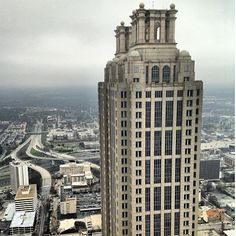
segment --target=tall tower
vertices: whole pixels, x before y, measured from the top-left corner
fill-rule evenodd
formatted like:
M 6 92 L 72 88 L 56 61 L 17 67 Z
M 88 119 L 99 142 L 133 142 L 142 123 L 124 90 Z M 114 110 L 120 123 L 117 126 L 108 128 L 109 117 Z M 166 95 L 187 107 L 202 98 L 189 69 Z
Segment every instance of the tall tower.
M 22 162 L 19 162 L 15 161 L 10 163 L 10 170 L 11 182 L 11 186 L 12 190 L 16 193 L 19 187 L 19 186 L 28 185 L 29 185 L 28 167 L 27 165 Z
M 202 81 L 195 81 L 194 62 L 187 51 L 180 51 L 176 48 L 175 35 L 175 23 L 177 11 L 173 3 L 168 10 L 145 9 L 141 2 L 138 9 L 133 11 L 131 26 L 125 26 L 123 21 L 116 29 L 116 49 L 115 58 L 106 65 L 104 82 L 99 82 L 99 107 L 100 129 L 101 158 L 102 212 L 102 230 L 104 236 L 113 236 L 128 235 L 133 236 L 150 235 L 161 236 L 188 235 L 195 236 L 197 229 L 197 219 L 200 139 L 203 89 Z

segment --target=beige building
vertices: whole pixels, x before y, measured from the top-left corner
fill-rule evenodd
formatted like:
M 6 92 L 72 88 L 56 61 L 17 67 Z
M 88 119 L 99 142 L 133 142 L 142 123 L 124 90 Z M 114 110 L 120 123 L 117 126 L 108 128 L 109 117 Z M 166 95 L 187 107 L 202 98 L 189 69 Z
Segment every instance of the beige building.
M 36 211 L 37 207 L 37 188 L 36 184 L 33 184 L 25 186 L 20 186 L 16 194 L 15 199 L 15 210 L 18 211 L 32 212 Z
M 122 235 L 143 236 L 186 235 L 197 236 L 197 231 L 199 160 L 202 105 L 202 81 L 195 81 L 194 62 L 188 52 L 177 49 L 175 39 L 175 23 L 177 11 L 174 4 L 170 4 L 170 9 L 166 10 L 145 9 L 144 4 L 140 4 L 138 9 L 131 14 L 131 26 L 125 26 L 123 21 L 116 29 L 116 49 L 115 58 L 106 65 L 104 82 L 99 83 L 100 148 L 101 156 L 102 214 L 102 230 L 103 236 L 118 236 Z
M 88 186 L 94 183 L 94 178 L 92 174 L 90 165 L 87 164 L 70 163 L 66 164 L 60 165 L 60 174 L 64 176 L 63 177 L 62 181 L 64 185 L 79 185 L 84 186 L 84 185 Z
M 75 214 L 77 209 L 76 207 L 77 201 L 76 197 L 67 197 L 66 196 L 65 201 L 61 202 L 60 205 L 60 213 L 63 215 L 71 214 Z
M 12 161 L 14 162 L 10 162 L 10 170 L 11 182 L 11 186 L 12 190 L 16 193 L 19 187 L 20 186 L 25 185 L 29 185 L 29 180 L 28 167 L 24 162 Z

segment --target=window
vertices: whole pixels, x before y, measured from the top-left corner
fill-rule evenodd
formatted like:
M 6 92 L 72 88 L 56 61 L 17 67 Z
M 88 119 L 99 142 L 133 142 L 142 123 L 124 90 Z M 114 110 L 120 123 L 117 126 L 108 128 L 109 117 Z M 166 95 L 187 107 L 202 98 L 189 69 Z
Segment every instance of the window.
M 177 93 L 177 97 L 183 97 L 183 90 L 178 90 Z
M 175 161 L 175 182 L 180 182 L 181 170 L 181 163 L 180 158 L 177 158 Z
M 142 117 L 142 112 L 136 112 L 136 119 L 141 119 Z
M 161 160 L 154 160 L 154 183 L 161 183 Z
M 193 116 L 192 115 L 192 110 L 187 110 L 186 112 L 186 116 L 189 117 Z
M 150 160 L 145 160 L 145 184 L 150 184 Z
M 170 67 L 166 65 L 163 67 L 163 82 L 167 82 L 166 83 L 170 82 Z
M 138 129 L 142 128 L 142 122 L 136 122 L 136 129 Z
M 184 77 L 184 81 L 189 81 L 190 79 L 190 77 Z
M 159 83 L 159 67 L 157 66 L 153 66 L 152 69 L 152 83 Z
M 186 120 L 186 126 L 192 126 L 192 120 Z
M 165 131 L 165 155 L 172 155 L 172 131 Z
M 136 138 L 141 138 L 142 136 L 142 132 L 138 131 L 140 132 L 136 132 Z
M 176 120 L 176 124 L 177 126 L 181 126 L 182 124 L 182 101 L 177 101 L 177 109 Z
M 136 102 L 136 108 L 142 108 L 142 102 Z
M 141 148 L 142 146 L 142 142 L 141 141 L 137 141 L 136 144 L 136 148 Z
M 145 211 L 150 211 L 150 188 L 145 188 Z
M 154 131 L 154 156 L 160 156 L 161 154 L 161 131 Z
M 127 98 L 127 92 L 125 91 L 121 91 L 121 98 Z
M 187 129 L 186 132 L 186 136 L 190 136 L 191 134 L 191 129 Z
M 160 214 L 154 214 L 154 236 L 161 236 L 161 218 Z
M 193 103 L 193 100 L 187 100 L 187 105 L 188 107 L 192 107 Z
M 155 117 L 155 127 L 161 127 L 162 125 L 162 103 L 161 101 L 157 101 L 156 103 L 155 101 L 155 115 L 154 113 Z
M 187 90 L 187 95 L 188 97 L 192 97 L 193 95 L 193 90 Z
M 200 96 L 200 89 L 197 89 L 197 96 Z
M 150 215 L 146 215 L 145 218 L 145 234 L 146 236 L 150 236 Z
M 145 134 L 145 154 L 146 156 L 150 156 L 150 144 L 151 142 L 150 137 L 151 139 L 150 135 L 150 131 L 146 131 Z
M 165 186 L 164 191 L 164 200 L 165 198 L 164 205 L 164 209 L 166 210 L 171 209 L 171 186 Z
M 179 212 L 175 212 L 174 225 L 174 233 L 175 235 L 179 235 L 180 231 L 180 213 Z
M 136 151 L 136 157 L 141 157 L 142 156 L 142 152 L 140 151 Z
M 151 98 L 151 91 L 146 91 L 146 98 Z
M 142 92 L 140 91 L 136 91 L 136 98 L 142 98 Z
M 151 126 L 151 102 L 146 102 L 146 128 L 150 128 Z
M 167 183 L 171 182 L 172 174 L 172 159 L 165 159 L 165 183 Z
M 149 77 L 148 79 L 149 76 L 149 68 L 147 64 L 146 69 L 146 85 L 148 82 Z
M 174 92 L 175 91 L 170 90 L 166 91 L 166 97 L 174 97 Z
M 127 106 L 127 102 L 126 101 L 122 101 L 121 104 L 121 108 L 126 108 Z
M 179 209 L 180 207 L 180 186 L 175 186 L 175 209 Z
M 164 216 L 164 236 L 168 236 L 171 235 L 171 213 L 165 213 Z
M 155 39 L 158 41 L 160 41 L 160 27 L 161 26 L 157 25 L 155 33 Z
M 176 79 L 176 65 L 174 65 L 173 68 L 173 80 L 175 83 Z
M 162 91 L 155 91 L 155 97 L 157 98 L 162 97 Z
M 181 150 L 182 138 L 182 134 L 181 130 L 177 130 L 176 133 L 176 155 L 180 155 L 181 154 Z
M 162 209 L 161 208 L 161 187 L 154 187 L 154 211 Z
M 166 104 L 166 127 L 171 127 L 173 124 L 173 101 L 167 101 Z

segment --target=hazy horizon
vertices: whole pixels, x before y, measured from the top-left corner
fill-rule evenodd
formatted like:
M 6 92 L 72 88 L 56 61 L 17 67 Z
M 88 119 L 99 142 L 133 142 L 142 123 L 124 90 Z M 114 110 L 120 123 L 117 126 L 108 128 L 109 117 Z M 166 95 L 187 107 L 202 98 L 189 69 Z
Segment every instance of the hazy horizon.
M 97 86 L 98 81 L 103 81 L 103 72 L 106 62 L 114 57 L 115 47 L 115 40 L 114 31 L 123 19 L 126 25 L 130 25 L 130 17 L 132 10 L 138 8 L 140 0 L 121 1 L 109 0 L 94 1 L 90 0 L 84 2 L 73 0 L 68 1 L 62 0 L 42 1 L 21 0 L 23 1 L 14 0 L 8 1 L 0 0 L 0 13 L 1 17 L 0 28 L 0 85 L 2 89 L 17 88 L 50 88 L 79 87 L 83 86 L 92 87 Z M 205 86 L 215 86 L 234 85 L 234 1 L 210 0 L 191 1 L 187 0 L 161 0 L 155 2 L 155 8 L 169 8 L 170 3 L 175 3 L 177 11 L 176 34 L 177 47 L 181 50 L 188 50 L 195 61 L 196 80 L 203 80 Z M 152 8 L 152 0 L 144 0 L 145 8 Z

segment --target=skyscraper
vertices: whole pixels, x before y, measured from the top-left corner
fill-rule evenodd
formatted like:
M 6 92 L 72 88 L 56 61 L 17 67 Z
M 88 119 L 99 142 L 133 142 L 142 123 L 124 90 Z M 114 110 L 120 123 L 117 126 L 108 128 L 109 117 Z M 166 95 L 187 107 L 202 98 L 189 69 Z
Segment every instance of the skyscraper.
M 14 161 L 10 163 L 10 170 L 11 182 L 11 186 L 12 190 L 16 193 L 19 187 L 20 186 L 25 185 L 29 185 L 28 167 L 25 163 L 16 161 Z
M 173 3 L 168 10 L 145 9 L 141 2 L 138 9 L 133 11 L 131 18 L 131 26 L 125 26 L 123 21 L 116 29 L 116 49 L 115 58 L 106 65 L 104 82 L 99 82 L 99 108 L 101 156 L 102 226 L 103 236 L 133 235 L 138 236 L 196 235 L 197 222 L 199 164 L 200 139 L 202 104 L 202 81 L 195 81 L 194 63 L 188 51 L 180 51 L 176 48 L 175 35 L 175 23 L 177 11 Z

